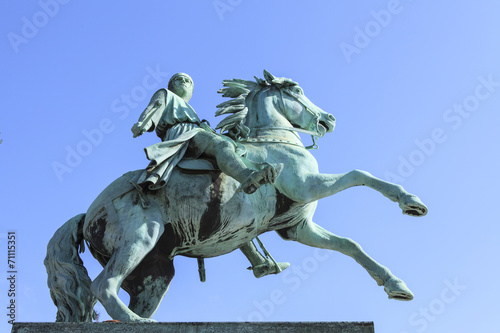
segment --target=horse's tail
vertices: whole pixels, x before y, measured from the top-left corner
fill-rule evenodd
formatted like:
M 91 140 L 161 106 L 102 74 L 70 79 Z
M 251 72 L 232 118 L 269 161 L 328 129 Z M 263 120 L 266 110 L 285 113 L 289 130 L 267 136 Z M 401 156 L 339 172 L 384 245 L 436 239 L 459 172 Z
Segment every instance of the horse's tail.
M 79 255 L 78 248 L 82 253 L 84 249 L 83 236 L 83 225 L 86 214 L 80 214 L 70 219 L 61 227 L 57 230 L 47 246 L 47 254 L 44 262 L 48 275 L 47 283 L 50 290 L 51 297 L 58 310 L 56 320 L 58 322 L 90 322 L 97 317 L 93 308 L 97 301 L 90 290 L 91 280 L 85 267 Z

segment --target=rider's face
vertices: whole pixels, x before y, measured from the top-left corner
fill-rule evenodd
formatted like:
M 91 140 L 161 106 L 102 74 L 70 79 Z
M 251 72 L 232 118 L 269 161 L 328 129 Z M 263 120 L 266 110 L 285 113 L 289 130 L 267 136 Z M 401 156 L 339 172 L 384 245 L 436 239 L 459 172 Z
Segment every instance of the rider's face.
M 172 85 L 172 91 L 177 95 L 187 101 L 191 98 L 193 91 L 193 84 L 190 78 L 185 76 L 178 76 L 173 80 Z

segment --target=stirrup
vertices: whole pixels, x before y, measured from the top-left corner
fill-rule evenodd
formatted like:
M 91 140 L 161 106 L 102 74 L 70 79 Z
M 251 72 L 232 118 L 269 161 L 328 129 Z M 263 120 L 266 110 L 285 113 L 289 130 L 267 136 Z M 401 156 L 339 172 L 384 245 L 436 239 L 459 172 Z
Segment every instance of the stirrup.
M 269 259 L 266 263 L 258 265 L 252 267 L 248 267 L 248 269 L 253 271 L 253 273 L 256 278 L 260 278 L 267 275 L 273 274 L 277 274 L 284 270 L 290 266 L 290 263 L 286 262 L 273 262 Z
M 267 261 L 263 264 L 247 268 L 252 270 L 255 277 L 258 278 L 271 274 L 277 274 L 290 266 L 290 263 L 286 262 L 276 262 L 275 260 L 258 237 L 255 237 L 258 243 L 264 253 Z M 283 166 L 281 163 L 281 168 Z

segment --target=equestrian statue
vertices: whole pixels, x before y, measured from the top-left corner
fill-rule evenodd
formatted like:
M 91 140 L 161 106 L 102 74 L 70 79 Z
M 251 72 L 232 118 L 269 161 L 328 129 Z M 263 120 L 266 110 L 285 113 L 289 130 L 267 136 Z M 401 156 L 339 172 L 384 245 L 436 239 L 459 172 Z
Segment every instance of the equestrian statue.
M 216 133 L 205 121 L 201 120 L 188 103 L 193 93 L 193 80 L 186 74 L 180 72 L 171 78 L 167 89 L 158 90 L 132 129 L 134 137 L 154 130 L 161 141 L 144 149 L 150 164 L 145 169 L 127 172 L 110 184 L 92 203 L 86 213 L 75 216 L 58 229 L 48 244 L 45 262 L 51 296 L 58 310 L 56 322 L 85 322 L 95 319 L 94 305 L 99 301 L 113 319 L 123 322 L 155 322 L 152 317 L 158 308 L 174 276 L 174 256 L 179 255 L 198 259 L 201 281 L 205 279 L 203 260 L 241 250 L 251 263 L 251 269 L 256 277 L 279 273 L 290 265 L 285 262 L 276 262 L 258 239 L 259 234 L 275 230 L 284 240 L 293 240 L 309 246 L 338 251 L 355 259 L 385 291 L 390 299 L 409 301 L 414 297 L 404 282 L 372 258 L 353 240 L 335 235 L 312 221 L 318 200 L 354 186 L 367 186 L 379 192 L 390 200 L 398 203 L 404 214 L 415 216 L 426 216 L 427 208 L 418 197 L 407 192 L 402 186 L 379 179 L 365 171 L 355 170 L 341 174 L 319 174 L 317 161 L 309 151 L 303 144 L 297 132 L 311 134 L 314 141 L 335 129 L 335 118 L 312 103 L 297 83 L 288 78 L 276 77 L 264 70 L 264 79 L 257 78 L 253 81 L 238 79 L 224 80 L 220 93 L 229 100 L 217 106 L 216 116 L 227 116 L 215 127 L 221 134 Z M 105 268 L 92 282 L 79 255 L 85 249 L 85 242 L 94 258 Z M 129 306 L 125 305 L 117 295 L 120 287 L 130 295 Z M 262 248 L 263 256 L 254 244 L 255 238 Z

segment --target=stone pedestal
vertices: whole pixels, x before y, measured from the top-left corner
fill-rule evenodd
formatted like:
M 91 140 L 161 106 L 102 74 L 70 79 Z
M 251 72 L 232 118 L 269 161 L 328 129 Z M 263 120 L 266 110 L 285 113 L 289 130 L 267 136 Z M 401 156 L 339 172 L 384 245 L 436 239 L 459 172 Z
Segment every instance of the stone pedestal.
M 26 323 L 20 322 L 13 325 L 11 333 L 113 333 L 186 333 L 237 333 L 241 332 L 250 333 L 276 333 L 281 332 L 320 333 L 324 332 L 335 333 L 374 333 L 374 326 L 373 322 L 214 322 L 208 323 L 204 322 L 160 323 L 141 324 L 137 323 Z

